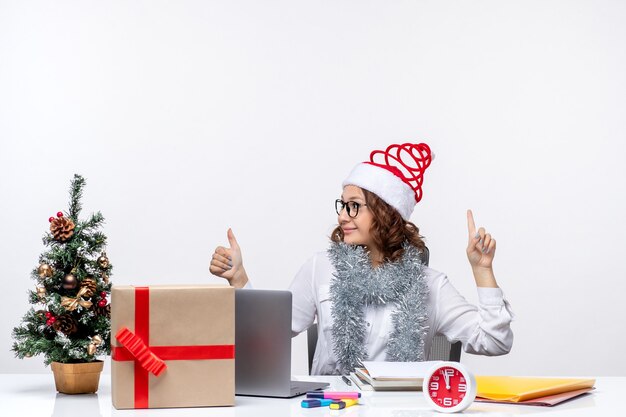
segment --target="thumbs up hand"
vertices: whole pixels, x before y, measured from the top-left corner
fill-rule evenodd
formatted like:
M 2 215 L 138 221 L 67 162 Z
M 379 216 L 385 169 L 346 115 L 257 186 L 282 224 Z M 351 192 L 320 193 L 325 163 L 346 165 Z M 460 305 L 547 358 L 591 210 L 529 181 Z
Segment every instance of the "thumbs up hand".
M 209 272 L 214 275 L 228 280 L 230 285 L 236 288 L 242 288 L 247 283 L 248 279 L 247 275 L 243 266 L 242 259 L 241 250 L 232 230 L 228 229 L 227 235 L 230 247 L 217 246 L 213 255 L 209 267 Z

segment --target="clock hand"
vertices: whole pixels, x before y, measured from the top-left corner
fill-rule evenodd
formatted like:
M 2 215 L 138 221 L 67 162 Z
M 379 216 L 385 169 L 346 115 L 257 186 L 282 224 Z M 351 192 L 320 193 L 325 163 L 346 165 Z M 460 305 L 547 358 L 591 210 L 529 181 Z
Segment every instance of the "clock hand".
M 446 385 L 446 389 L 449 390 L 450 390 L 449 376 L 447 372 L 445 370 L 444 373 L 444 378 Z

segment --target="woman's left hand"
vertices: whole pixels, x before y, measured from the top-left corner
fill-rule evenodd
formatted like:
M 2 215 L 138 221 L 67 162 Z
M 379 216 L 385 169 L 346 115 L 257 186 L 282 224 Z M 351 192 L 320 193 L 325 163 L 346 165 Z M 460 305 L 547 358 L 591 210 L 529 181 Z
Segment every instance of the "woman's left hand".
M 467 210 L 467 215 L 469 238 L 468 246 L 466 251 L 468 259 L 473 269 L 480 268 L 486 268 L 491 269 L 493 260 L 495 255 L 496 245 L 495 239 L 482 227 L 477 230 L 475 224 L 472 212 L 471 210 Z
M 497 288 L 498 286 L 493 271 L 492 265 L 495 254 L 496 246 L 496 241 L 482 227 L 477 230 L 475 224 L 472 211 L 468 209 L 467 214 L 469 239 L 467 250 L 467 254 L 472 270 L 477 287 L 488 287 Z

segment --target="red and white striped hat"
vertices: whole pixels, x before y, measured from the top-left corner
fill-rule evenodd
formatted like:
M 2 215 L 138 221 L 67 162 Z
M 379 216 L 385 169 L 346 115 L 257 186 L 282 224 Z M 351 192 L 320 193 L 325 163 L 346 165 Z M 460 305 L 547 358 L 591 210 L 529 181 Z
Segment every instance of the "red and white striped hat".
M 342 182 L 342 187 L 349 185 L 354 185 L 372 192 L 398 211 L 404 219 L 408 221 L 416 204 L 422 199 L 422 186 L 424 173 L 434 158 L 429 146 L 423 143 L 417 144 L 391 144 L 385 151 L 377 150 L 370 153 L 370 161 L 361 163 L 355 166 L 346 179 Z

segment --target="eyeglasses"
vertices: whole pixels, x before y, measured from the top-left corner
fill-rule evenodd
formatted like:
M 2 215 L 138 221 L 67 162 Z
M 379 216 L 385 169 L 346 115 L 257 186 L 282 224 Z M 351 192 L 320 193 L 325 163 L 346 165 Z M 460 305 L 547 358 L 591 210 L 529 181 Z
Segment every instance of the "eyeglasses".
M 362 204 L 357 202 L 351 201 L 345 202 L 338 198 L 335 202 L 335 208 L 338 215 L 340 215 L 343 209 L 345 208 L 349 217 L 353 218 L 357 217 L 360 207 L 368 205 L 366 204 Z

